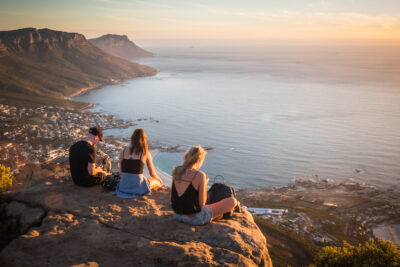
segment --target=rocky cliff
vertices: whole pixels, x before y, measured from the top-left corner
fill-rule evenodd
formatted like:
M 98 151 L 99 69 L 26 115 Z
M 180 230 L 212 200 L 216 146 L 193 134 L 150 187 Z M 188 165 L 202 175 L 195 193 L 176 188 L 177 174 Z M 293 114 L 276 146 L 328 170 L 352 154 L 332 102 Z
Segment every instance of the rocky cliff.
M 136 45 L 135 43 L 128 39 L 129 38 L 125 35 L 107 34 L 100 37 L 93 39 L 89 39 L 89 42 L 103 50 L 108 53 L 122 58 L 128 59 L 132 59 L 144 57 L 152 57 L 153 55 L 152 53 L 145 50 Z
M 173 220 L 170 205 L 170 189 L 165 187 L 149 196 L 132 199 L 122 199 L 102 190 L 100 186 L 85 188 L 75 186 L 68 175 L 60 178 L 49 178 L 32 182 L 30 186 L 21 186 L 18 190 L 7 193 L 5 208 L 8 217 L 18 223 L 21 235 L 9 243 L 0 253 L 0 265 L 13 266 L 156 266 L 237 266 L 272 266 L 264 237 L 255 223 L 251 214 L 246 211 L 235 213 L 232 219 L 215 222 L 202 226 L 190 226 Z
M 113 84 L 126 79 L 156 74 L 156 70 L 150 67 L 131 62 L 111 55 L 91 44 L 81 33 L 70 33 L 45 29 L 26 28 L 12 31 L 0 31 L 0 102 L 9 102 L 15 99 L 27 102 L 52 103 L 57 104 L 66 97 L 83 89 L 93 88 L 108 84 Z
M 87 41 L 83 35 L 78 33 L 71 33 L 58 31 L 54 31 L 49 29 L 44 29 L 27 28 L 19 30 L 3 31 L 0 32 L 0 50 L 1 56 L 16 54 L 27 56 L 39 53 L 49 53 L 57 50 L 77 48 L 87 45 Z

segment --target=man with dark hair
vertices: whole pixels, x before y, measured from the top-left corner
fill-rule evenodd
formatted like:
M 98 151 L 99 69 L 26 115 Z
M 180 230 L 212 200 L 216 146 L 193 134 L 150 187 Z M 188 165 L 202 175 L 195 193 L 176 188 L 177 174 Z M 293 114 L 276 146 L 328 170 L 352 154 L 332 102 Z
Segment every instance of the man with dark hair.
M 95 147 L 98 143 L 100 141 L 104 142 L 103 134 L 102 130 L 98 127 L 93 127 L 89 129 L 88 136 L 83 140 L 77 142 L 70 147 L 69 152 L 69 158 L 71 175 L 73 180 L 76 185 L 86 187 L 96 185 L 102 182 L 109 174 L 109 170 L 106 171 L 96 164 L 96 151 Z

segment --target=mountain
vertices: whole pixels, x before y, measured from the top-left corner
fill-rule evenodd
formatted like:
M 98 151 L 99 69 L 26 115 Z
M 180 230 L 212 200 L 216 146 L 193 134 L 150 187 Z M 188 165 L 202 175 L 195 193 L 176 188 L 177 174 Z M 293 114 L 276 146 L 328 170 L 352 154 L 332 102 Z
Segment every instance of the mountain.
M 57 31 L 46 29 L 25 28 L 11 31 L 0 31 L 0 102 L 16 103 L 63 104 L 67 103 L 67 97 L 84 89 L 96 88 L 104 85 L 117 83 L 123 80 L 143 76 L 154 75 L 157 71 L 153 68 L 128 61 L 106 53 L 89 42 L 82 34 Z
M 93 44 L 106 52 L 119 57 L 127 59 L 132 59 L 144 57 L 152 57 L 153 55 L 152 53 L 145 50 L 136 45 L 135 43 L 128 39 L 126 35 L 107 34 L 100 37 L 93 39 L 88 40 Z

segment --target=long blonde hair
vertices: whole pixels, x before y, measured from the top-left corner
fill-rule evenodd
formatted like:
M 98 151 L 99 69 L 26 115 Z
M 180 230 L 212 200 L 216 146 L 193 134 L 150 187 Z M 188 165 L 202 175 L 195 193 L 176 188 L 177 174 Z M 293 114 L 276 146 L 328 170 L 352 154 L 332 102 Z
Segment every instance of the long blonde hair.
M 186 171 L 194 166 L 196 163 L 205 158 L 207 152 L 199 145 L 198 146 L 194 146 L 189 149 L 185 152 L 183 160 L 183 164 L 174 168 L 172 172 L 172 175 L 174 179 L 180 180 Z

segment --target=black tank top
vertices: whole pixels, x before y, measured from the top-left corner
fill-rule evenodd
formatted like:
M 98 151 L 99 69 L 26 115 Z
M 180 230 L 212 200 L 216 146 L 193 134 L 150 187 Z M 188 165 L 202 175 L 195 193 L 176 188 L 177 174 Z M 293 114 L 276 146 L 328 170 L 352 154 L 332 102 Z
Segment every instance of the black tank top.
M 171 206 L 175 213 L 180 214 L 193 214 L 197 213 L 201 211 L 201 207 L 199 204 L 199 199 L 198 192 L 193 186 L 191 181 L 190 184 L 182 195 L 180 197 L 178 194 L 175 187 L 175 183 L 174 180 L 172 186 L 171 201 L 172 205 Z
M 144 164 L 141 159 L 142 159 L 142 153 L 140 156 L 140 159 L 136 159 L 128 158 L 130 159 L 123 158 L 121 164 L 121 168 L 122 172 L 126 173 L 135 174 L 143 174 L 144 166 Z

